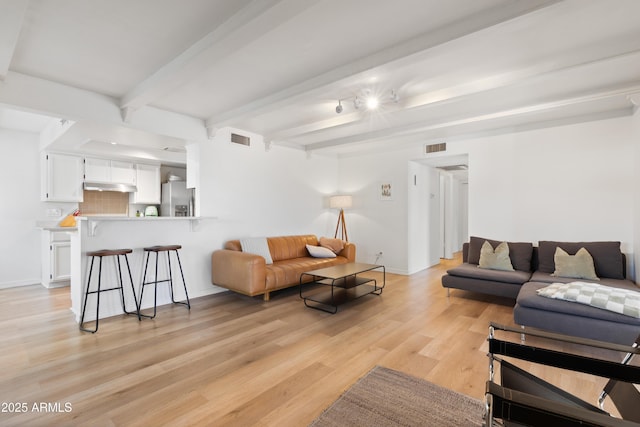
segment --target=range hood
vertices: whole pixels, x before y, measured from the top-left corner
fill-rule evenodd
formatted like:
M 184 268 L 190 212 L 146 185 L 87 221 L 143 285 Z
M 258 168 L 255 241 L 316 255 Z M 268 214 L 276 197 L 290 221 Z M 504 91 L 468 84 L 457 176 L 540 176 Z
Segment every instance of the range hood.
M 90 182 L 84 182 L 84 190 L 95 191 L 106 191 L 129 192 L 136 192 L 137 188 L 135 185 L 119 183 Z

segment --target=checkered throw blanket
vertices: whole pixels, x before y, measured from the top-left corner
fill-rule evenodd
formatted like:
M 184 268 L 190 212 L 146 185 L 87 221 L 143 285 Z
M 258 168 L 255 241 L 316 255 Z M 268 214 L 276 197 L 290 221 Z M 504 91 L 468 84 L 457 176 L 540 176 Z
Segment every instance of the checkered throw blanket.
M 568 283 L 554 283 L 546 287 L 537 290 L 538 295 L 545 297 L 564 300 L 584 304 L 618 313 L 632 317 L 640 318 L 640 292 L 631 290 L 618 288 L 594 283 L 576 281 Z

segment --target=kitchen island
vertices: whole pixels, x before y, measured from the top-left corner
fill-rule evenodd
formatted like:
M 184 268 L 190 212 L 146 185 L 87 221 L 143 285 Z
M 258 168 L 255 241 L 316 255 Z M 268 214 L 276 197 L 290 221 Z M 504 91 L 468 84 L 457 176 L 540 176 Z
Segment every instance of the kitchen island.
M 88 216 L 77 218 L 77 231 L 71 235 L 71 308 L 78 323 L 80 319 L 85 289 L 89 272 L 91 257 L 86 256 L 87 252 L 104 249 L 117 249 L 128 248 L 134 251 L 128 256 L 134 288 L 139 296 L 144 267 L 144 247 L 159 245 L 181 244 L 180 257 L 190 298 L 214 293 L 218 290 L 210 285 L 210 261 L 208 256 L 203 256 L 203 249 L 208 253 L 206 246 L 208 225 L 216 218 L 190 217 L 137 217 L 115 216 Z M 100 318 L 123 314 L 119 292 L 113 291 L 100 294 Z M 103 288 L 116 286 L 118 279 L 114 257 L 108 257 L 103 260 L 102 273 Z M 125 302 L 128 309 L 134 306 L 134 302 L 126 266 L 122 265 Z M 177 265 L 172 261 L 174 284 L 174 294 L 177 301 L 185 299 L 180 274 L 176 274 Z M 158 287 L 158 306 L 171 303 L 168 283 L 160 283 Z M 88 300 L 85 317 L 85 321 L 95 320 L 96 297 L 94 293 Z M 168 278 L 166 257 L 161 255 L 159 260 L 158 279 Z M 150 288 L 145 291 L 141 307 L 145 309 L 153 306 L 153 293 Z M 155 270 L 155 256 L 151 255 L 149 263 L 154 262 L 154 267 L 147 270 L 147 281 L 153 280 Z M 97 259 L 94 268 L 91 288 L 95 289 L 97 285 Z

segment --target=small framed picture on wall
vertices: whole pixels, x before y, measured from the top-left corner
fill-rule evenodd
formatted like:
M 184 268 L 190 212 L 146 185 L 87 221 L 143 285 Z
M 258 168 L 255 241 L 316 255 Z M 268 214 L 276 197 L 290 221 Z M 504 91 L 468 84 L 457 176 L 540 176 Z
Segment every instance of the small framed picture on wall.
M 378 190 L 379 200 L 384 201 L 389 201 L 393 200 L 393 186 L 391 181 L 382 181 L 378 183 Z

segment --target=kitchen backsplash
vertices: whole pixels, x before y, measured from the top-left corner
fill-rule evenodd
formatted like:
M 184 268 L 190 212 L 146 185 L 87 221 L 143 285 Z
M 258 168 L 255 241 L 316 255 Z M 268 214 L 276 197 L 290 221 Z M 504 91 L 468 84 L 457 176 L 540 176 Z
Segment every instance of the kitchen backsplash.
M 84 201 L 79 203 L 80 214 L 84 216 L 87 215 L 105 215 L 128 216 L 129 210 L 129 193 L 109 191 L 88 191 L 84 190 Z

